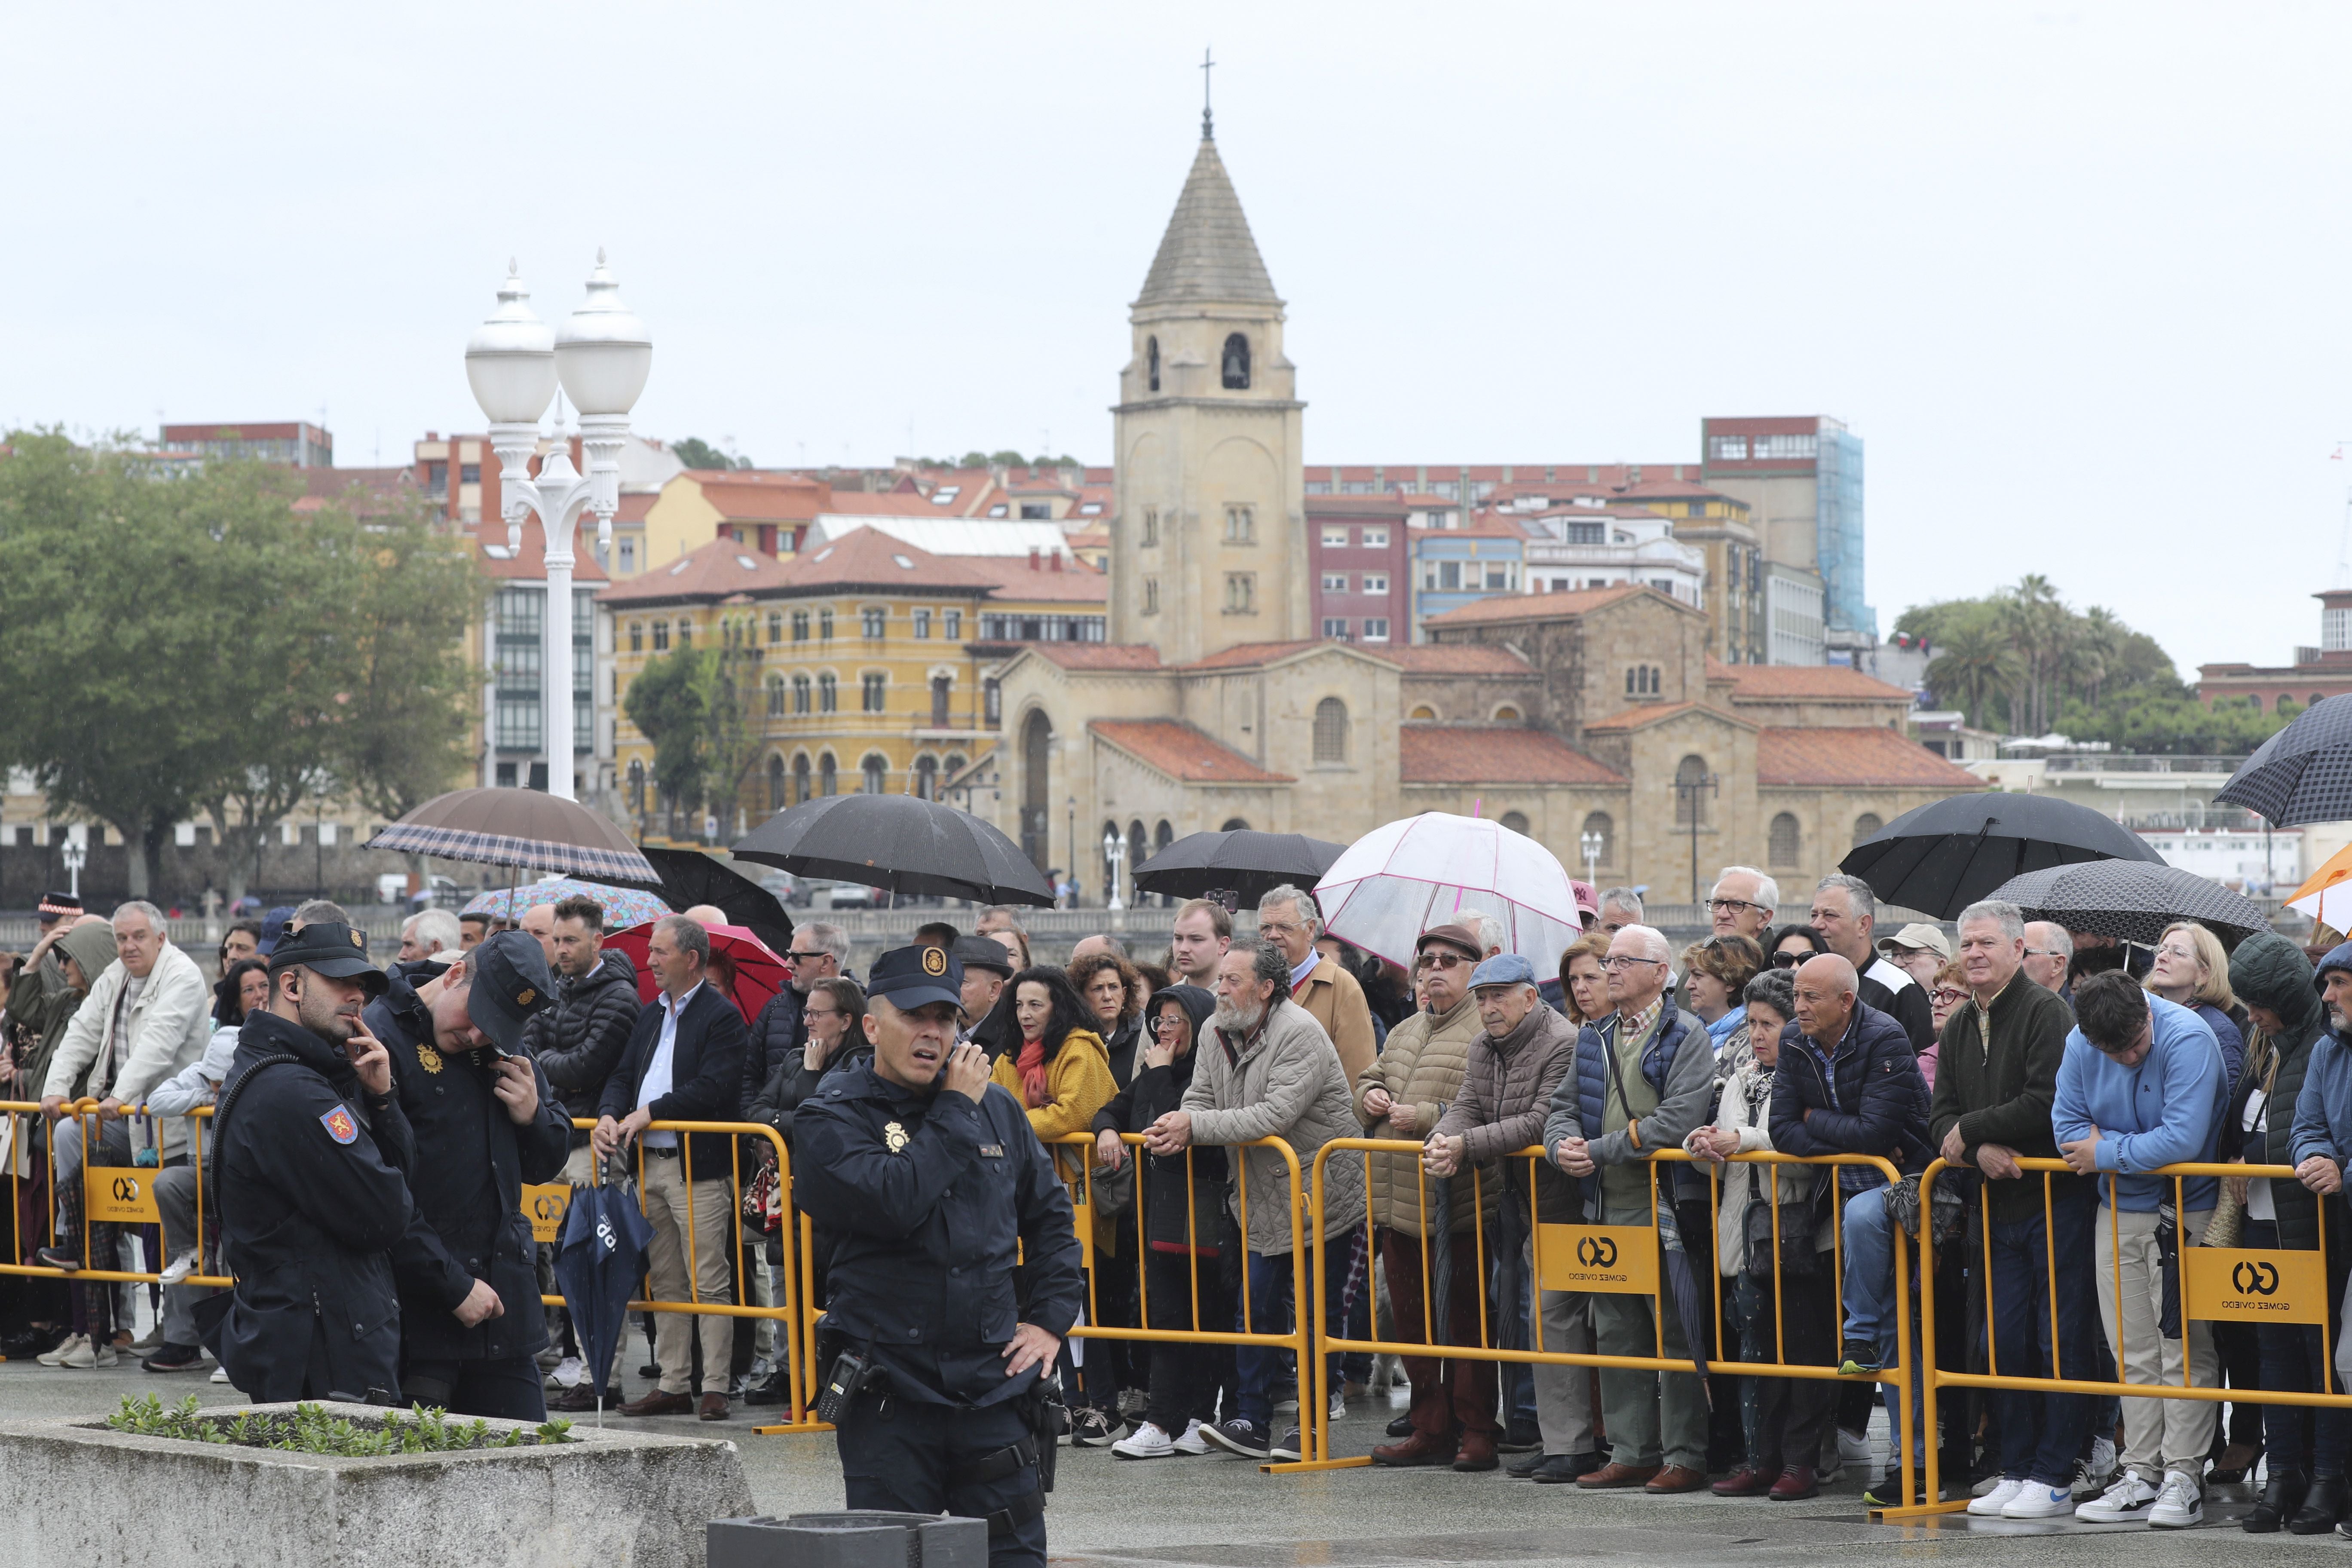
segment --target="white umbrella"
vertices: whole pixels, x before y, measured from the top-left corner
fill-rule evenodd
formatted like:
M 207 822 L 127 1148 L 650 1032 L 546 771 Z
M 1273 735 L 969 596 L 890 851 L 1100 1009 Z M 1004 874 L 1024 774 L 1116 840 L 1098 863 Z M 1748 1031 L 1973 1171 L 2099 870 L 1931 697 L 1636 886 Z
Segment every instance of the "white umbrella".
M 1528 957 L 1540 974 L 1549 974 L 1563 950 L 1582 933 L 1581 908 L 1593 908 L 1591 890 L 1570 878 L 1560 862 L 1540 844 L 1493 820 L 1433 812 L 1386 824 L 1352 843 L 1314 888 L 1330 933 L 1409 969 L 1418 936 L 1432 926 L 1449 922 L 1461 910 L 1473 909 L 1496 919 L 1504 929 L 1503 950 Z

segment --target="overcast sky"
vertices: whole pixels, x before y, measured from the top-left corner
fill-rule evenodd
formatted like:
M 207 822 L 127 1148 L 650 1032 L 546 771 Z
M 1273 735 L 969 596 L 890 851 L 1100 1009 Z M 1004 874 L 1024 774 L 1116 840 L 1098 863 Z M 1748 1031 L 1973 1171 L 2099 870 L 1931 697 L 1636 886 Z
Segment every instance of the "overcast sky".
M 1881 615 L 2044 572 L 2077 606 L 2104 603 L 2161 640 L 2189 677 L 2202 659 L 2281 660 L 2318 636 L 2314 592 L 2333 577 L 2352 464 L 2329 456 L 2352 432 L 2346 376 L 2347 7 L 2338 5 L 252 5 L 20 7 L 0 59 L 9 237 L 0 247 L 0 421 L 97 429 L 326 416 L 344 466 L 400 461 L 425 430 L 479 429 L 459 357 L 513 253 L 549 320 L 572 310 L 599 244 L 657 343 L 638 429 L 730 443 L 763 463 L 863 462 L 1017 446 L 1106 462 L 1126 318 L 1197 142 L 1203 45 L 1215 47 L 1218 141 L 1288 313 L 1310 462 L 1696 461 L 1702 416 L 1831 413 L 1867 442 L 1869 592 Z

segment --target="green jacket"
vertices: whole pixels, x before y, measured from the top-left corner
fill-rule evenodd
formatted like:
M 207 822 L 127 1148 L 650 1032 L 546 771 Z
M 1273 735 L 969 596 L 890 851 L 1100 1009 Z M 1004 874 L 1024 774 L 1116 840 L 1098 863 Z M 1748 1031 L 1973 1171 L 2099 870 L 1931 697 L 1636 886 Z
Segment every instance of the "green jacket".
M 19 973 L 0 1013 L 11 1032 L 20 1028 L 28 1043 L 10 1099 L 37 1100 L 47 1072 L 49 1059 L 81 999 L 67 981 L 61 958 L 54 946 L 38 965 Z
M 2270 1083 L 2268 1132 L 2264 1146 L 2244 1149 L 2248 1163 L 2292 1165 L 2292 1134 L 2294 1109 L 2317 1043 L 2326 1033 L 2326 1015 L 2315 986 L 2312 964 L 2295 943 L 2271 931 L 2248 937 L 2231 956 L 2231 986 L 2242 1003 L 2263 1006 L 2277 1014 L 2287 1028 L 2271 1040 L 2278 1060 Z M 2305 1250 L 2316 1245 L 2317 1197 L 2297 1181 L 2273 1178 L 2270 1183 L 2281 1247 Z M 2331 1234 L 2344 1222 L 2341 1205 L 2329 1217 Z
M 1929 1121 L 1929 1149 L 1939 1154 L 1948 1133 L 1957 1125 L 1971 1164 L 1979 1145 L 1989 1142 L 2007 1147 L 2021 1157 L 2058 1159 L 2052 1116 L 2057 1074 L 2074 1021 L 2065 1002 L 2020 972 L 1991 1004 L 1989 1049 L 1980 1031 L 1973 1001 L 1954 1010 L 1941 1034 Z M 1986 1210 L 1996 1222 L 2011 1223 L 2030 1219 L 2044 1212 L 2042 1173 L 2030 1172 L 2019 1180 L 1985 1182 Z M 2062 1173 L 2051 1176 L 2053 1196 L 2061 1196 L 2088 1179 Z

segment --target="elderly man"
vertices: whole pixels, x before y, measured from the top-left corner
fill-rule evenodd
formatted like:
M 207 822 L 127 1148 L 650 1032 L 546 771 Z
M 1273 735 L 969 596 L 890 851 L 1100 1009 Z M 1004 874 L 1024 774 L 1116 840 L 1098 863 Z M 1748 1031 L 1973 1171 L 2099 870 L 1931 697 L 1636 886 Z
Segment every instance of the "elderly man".
M 128 1166 L 134 1158 L 125 1109 L 142 1104 L 148 1090 L 201 1059 L 211 1035 L 210 994 L 199 964 L 170 942 L 163 916 L 152 904 L 134 900 L 117 908 L 112 922 L 117 960 L 93 979 L 88 997 L 75 1012 L 49 1061 L 40 1104 L 53 1124 L 62 1246 L 38 1254 L 51 1268 L 80 1267 L 82 1165 Z M 99 1148 L 86 1151 L 82 1119 L 61 1120 L 68 1100 L 86 1094 L 98 1096 Z M 186 1157 L 190 1139 L 182 1118 L 163 1123 L 161 1160 L 173 1164 Z
M 1290 1145 L 1303 1176 L 1311 1172 L 1316 1153 L 1331 1140 L 1358 1135 L 1348 1080 L 1328 1035 L 1289 995 L 1292 963 L 1272 942 L 1237 942 L 1220 962 L 1216 1012 L 1201 1028 L 1194 1075 L 1180 1108 L 1156 1120 L 1143 1136 L 1153 1155 L 1173 1156 L 1193 1142 L 1234 1145 L 1277 1136 Z M 1253 1147 L 1244 1152 L 1234 1181 L 1246 1184 L 1245 1289 L 1250 1324 L 1261 1333 L 1284 1321 L 1291 1304 L 1294 1248 L 1302 1243 L 1291 1231 L 1289 1169 L 1276 1152 Z M 1237 1413 L 1200 1435 L 1228 1452 L 1253 1458 L 1301 1457 L 1301 1440 L 1296 1426 L 1276 1440 L 1270 1436 L 1274 1379 L 1282 1355 L 1261 1345 L 1242 1345 L 1236 1350 Z M 1323 1334 L 1341 1334 L 1348 1305 L 1345 1293 L 1365 1212 L 1361 1161 L 1343 1154 L 1326 1163 L 1323 1237 L 1330 1246 L 1324 1273 Z M 1339 1356 L 1330 1357 L 1330 1386 L 1339 1387 Z M 1300 1312 L 1315 1334 L 1312 1309 Z
M 1314 1018 L 1336 1048 L 1350 1084 L 1358 1080 L 1375 1058 L 1377 1045 L 1368 1004 L 1357 978 L 1315 945 L 1322 929 L 1319 912 L 1310 894 L 1286 883 L 1265 893 L 1258 903 L 1259 936 L 1277 947 L 1288 964 L 1290 997 Z
M 1928 1092 L 1907 1037 L 1895 1019 L 1860 1001 L 1858 977 L 1846 958 L 1831 952 L 1810 959 L 1796 971 L 1794 1004 L 1800 1039 L 1783 1047 L 1773 1081 L 1771 1146 L 1778 1152 L 1799 1157 L 1859 1153 L 1886 1159 L 1906 1176 L 1926 1166 Z M 1893 1358 L 1901 1325 L 1894 1312 L 1894 1247 L 1885 1206 L 1885 1177 L 1872 1166 L 1840 1165 L 1835 1184 L 1844 1225 L 1847 1357 L 1859 1375 L 1867 1375 Z M 1892 1432 L 1899 1429 L 1900 1391 L 1889 1384 L 1884 1392 Z M 1895 1485 L 1899 1488 L 1901 1464 L 1890 1462 Z M 1920 1367 L 1916 1355 L 1910 1363 L 1916 1387 Z M 1915 1459 L 1925 1461 L 1915 1432 Z M 1882 1502 L 1888 1500 L 1874 1487 L 1871 1496 Z
M 1082 938 L 1073 945 L 1070 961 L 1073 964 L 1084 958 L 1098 954 L 1105 954 L 1123 958 L 1127 955 L 1125 946 L 1118 939 L 1105 933 L 1094 933 Z
M 2148 994 L 2125 973 L 2110 973 L 2086 978 L 2076 993 L 2076 1027 L 2068 1037 L 2055 1087 L 2053 1121 L 2062 1156 L 2080 1174 L 2097 1176 L 2095 1255 L 2111 1265 L 2094 1269 L 2106 1338 L 2128 1384 L 2183 1386 L 2216 1386 L 2219 1368 L 2209 1322 L 2185 1319 L 2169 1336 L 2161 1326 L 2167 1302 L 2160 1210 L 2175 1201 L 2172 1182 L 2142 1173 L 2168 1163 L 2214 1162 L 2228 1089 L 2218 1039 L 2199 1014 Z M 2077 1506 L 2074 1517 L 2095 1523 L 2144 1520 L 2157 1528 L 2188 1528 L 2200 1522 L 2204 1469 L 2219 1409 L 2205 1402 L 2127 1397 L 2121 1402 L 2125 1437 L 2122 1472 L 2103 1496 Z M 2176 1246 L 2199 1246 L 2219 1195 L 2213 1177 L 2183 1181 Z
M 1674 1175 L 1661 1178 L 1650 1157 L 1658 1150 L 1675 1150 L 1712 1109 L 1715 1057 L 1703 1022 L 1670 1005 L 1664 992 L 1670 948 L 1662 932 L 1636 923 L 1617 931 L 1605 962 L 1612 1014 L 1580 1032 L 1573 1073 L 1563 1079 L 1551 1099 L 1542 1142 L 1560 1169 L 1582 1183 L 1587 1221 L 1610 1226 L 1652 1226 L 1655 1214 L 1673 1219 Z M 1706 1480 L 1707 1413 L 1702 1384 L 1694 1373 L 1603 1368 L 1600 1374 L 1612 1462 L 1576 1481 L 1590 1489 L 1643 1487 L 1659 1494 L 1697 1491 Z M 1678 1361 L 1691 1355 L 1677 1311 L 1658 1312 L 1652 1298 L 1598 1293 L 1591 1298 L 1599 1352 L 1608 1355 L 1654 1356 Z M 1681 1250 L 1679 1236 L 1661 1237 L 1664 1246 Z
M 1175 980 L 1213 991 L 1220 961 L 1232 943 L 1232 914 L 1217 900 L 1193 898 L 1180 907 L 1171 928 L 1171 967 Z
M 518 923 L 520 929 L 535 939 L 541 946 L 544 961 L 551 971 L 556 964 L 554 938 L 556 919 L 555 905 L 551 902 L 533 904 L 525 909 Z
M 1746 935 L 1763 948 L 1780 898 L 1777 881 L 1756 868 L 1741 866 L 1726 867 L 1719 874 L 1706 904 L 1714 935 Z
M 1472 1041 L 1483 1027 L 1467 983 L 1481 955 L 1475 933 L 1457 924 L 1441 924 L 1423 932 L 1416 944 L 1415 974 L 1426 1005 L 1391 1031 L 1381 1054 L 1356 1082 L 1357 1110 L 1367 1138 L 1427 1139 L 1460 1089 Z M 1449 1301 L 1423 1303 L 1433 1269 L 1425 1240 L 1441 1225 L 1451 1237 L 1454 1259 L 1473 1258 L 1477 1212 L 1469 1179 L 1454 1184 L 1446 1207 L 1422 1177 L 1420 1155 L 1372 1153 L 1365 1157 L 1370 1198 L 1399 1338 L 1420 1342 L 1426 1310 L 1449 1343 L 1475 1343 L 1479 1333 L 1480 1278 L 1476 1267 L 1454 1268 Z M 1451 1464 L 1465 1471 L 1496 1467 L 1496 1386 L 1494 1363 L 1410 1356 L 1403 1363 L 1412 1385 L 1411 1436 L 1372 1450 L 1375 1464 L 1395 1467 Z
M 961 965 L 959 1043 L 970 1041 L 980 1023 L 990 1016 L 1013 973 L 1011 959 L 1002 944 L 982 936 L 959 936 L 950 951 Z
M 1875 949 L 1882 959 L 1910 975 L 1916 984 L 1932 994 L 1935 978 L 1953 957 L 1950 941 L 1938 927 L 1924 922 L 1908 922 L 1896 934 L 1877 939 Z
M 404 963 L 430 961 L 444 964 L 455 960 L 462 941 L 458 918 L 447 910 L 434 909 L 420 911 L 402 923 L 398 961 Z
M 2095 1352 L 2086 1318 L 2092 1300 L 2094 1193 L 2081 1176 L 2025 1174 L 2020 1157 L 2058 1159 L 2051 1111 L 2072 1021 L 2059 998 L 2023 974 L 2024 921 L 2014 904 L 1987 900 L 1968 907 L 1958 919 L 1959 955 L 1972 999 L 1956 1008 L 1945 1024 L 1930 1118 L 1930 1143 L 1948 1163 L 1973 1165 L 1984 1179 L 1982 1204 L 1989 1237 L 1993 1352 L 2000 1366 L 2050 1368 L 2053 1320 L 2056 1318 L 2056 1363 L 2067 1379 L 2094 1379 Z M 2074 1514 L 2073 1479 L 2093 1410 L 2086 1395 L 1998 1391 L 2002 1479 L 1991 1491 L 1968 1504 L 1970 1514 L 2020 1520 L 2063 1518 Z
M 1599 895 L 1598 914 L 1595 928 L 1612 938 L 1626 926 L 1642 923 L 1644 918 L 1643 900 L 1635 889 L 1621 886 L 1605 889 Z
M 1546 1162 L 1525 1163 L 1507 1157 L 1539 1142 L 1553 1096 L 1570 1073 L 1576 1052 L 1576 1029 L 1559 1013 L 1540 1003 L 1532 965 L 1520 954 L 1502 954 L 1486 959 L 1471 975 L 1472 996 L 1483 1027 L 1471 1044 L 1459 1093 L 1428 1139 L 1422 1159 L 1430 1174 L 1460 1179 L 1470 1167 L 1501 1164 L 1495 1192 L 1497 1247 L 1519 1234 L 1516 1262 L 1518 1279 L 1531 1279 L 1535 1270 L 1533 1237 L 1521 1230 L 1528 1207 L 1528 1181 L 1533 1180 L 1535 1209 L 1540 1223 L 1572 1223 L 1580 1213 L 1575 1186 Z M 1510 1468 L 1512 1476 L 1549 1484 L 1573 1482 L 1601 1468 L 1594 1439 L 1589 1374 L 1582 1366 L 1540 1363 L 1531 1370 L 1540 1451 Z M 1544 1290 L 1528 1326 L 1549 1352 L 1591 1352 L 1593 1337 L 1582 1293 Z M 1502 1342 L 1519 1349 L 1528 1343 L 1514 1321 Z M 1420 1397 L 1421 1377 L 1413 1373 L 1415 1399 Z
M 2032 921 L 2023 927 L 2025 949 L 2021 966 L 2029 980 L 2062 996 L 2065 989 L 2068 968 L 2074 952 L 2072 935 L 2063 926 L 2053 921 Z
M 791 966 L 790 983 L 764 1005 L 751 1025 L 744 1054 L 741 1106 L 748 1106 L 760 1093 L 789 1052 L 805 1044 L 807 1028 L 800 1016 L 810 987 L 821 980 L 845 976 L 849 944 L 845 929 L 830 921 L 810 921 L 795 927 L 786 957 Z
M 1857 877 L 1838 873 L 1825 877 L 1818 883 L 1810 912 L 1810 925 L 1831 950 L 1852 963 L 1859 977 L 1858 994 L 1863 1004 L 1893 1016 L 1903 1027 L 1916 1055 L 1936 1043 L 1931 1004 L 1926 988 L 1901 969 L 1876 955 L 1873 946 L 1876 900 L 1867 882 Z

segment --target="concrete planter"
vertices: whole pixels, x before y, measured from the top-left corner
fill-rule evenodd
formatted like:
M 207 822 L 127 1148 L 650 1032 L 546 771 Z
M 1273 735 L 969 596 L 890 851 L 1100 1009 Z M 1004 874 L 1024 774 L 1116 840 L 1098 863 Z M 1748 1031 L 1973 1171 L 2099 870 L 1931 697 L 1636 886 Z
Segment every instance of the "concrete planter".
M 124 1435 L 90 1417 L 0 1424 L 0 1568 L 318 1568 L 326 1563 L 364 1568 L 459 1568 L 475 1563 L 531 1568 L 667 1568 L 704 1564 L 708 1521 L 751 1514 L 752 1499 L 733 1442 L 574 1427 L 577 1443 L 369 1458 L 345 1458 Z M 328 1405 L 326 1410 L 358 1421 L 383 1416 L 379 1408 Z M 495 1435 L 527 1424 L 490 1421 Z M 290 1412 L 291 1405 L 263 1405 L 255 1412 Z

